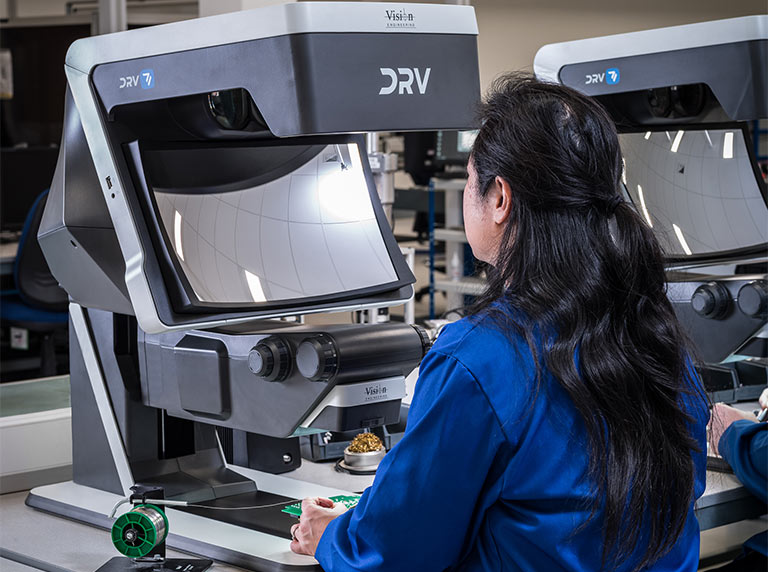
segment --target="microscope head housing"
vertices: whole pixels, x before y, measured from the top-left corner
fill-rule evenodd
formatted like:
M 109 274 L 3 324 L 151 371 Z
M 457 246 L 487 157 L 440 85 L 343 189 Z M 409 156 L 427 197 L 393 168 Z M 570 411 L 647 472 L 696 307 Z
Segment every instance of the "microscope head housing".
M 401 8 L 388 3 L 307 2 L 282 5 L 77 40 L 68 50 L 65 69 L 68 81 L 64 131 L 59 162 L 38 238 L 53 273 L 72 298 L 82 306 L 135 315 L 141 330 L 152 333 L 212 327 L 270 317 L 393 305 L 412 297 L 414 278 L 401 255 L 378 200 L 366 154 L 364 132 L 472 128 L 479 95 L 475 13 L 471 7 L 409 4 Z
M 539 79 L 562 84 L 597 98 L 612 114 L 620 129 L 643 126 L 648 127 L 680 123 L 695 123 L 755 120 L 768 117 L 768 77 L 765 72 L 768 67 L 768 15 L 759 15 L 635 32 L 545 45 L 536 53 L 533 70 Z
M 668 296 L 703 362 L 716 365 L 734 356 L 766 357 L 768 290 L 765 271 L 768 258 L 768 193 L 756 156 L 758 120 L 768 118 L 768 16 L 760 15 L 567 42 L 543 46 L 535 56 L 534 70 L 539 79 L 563 84 L 597 99 L 615 120 L 625 163 L 621 191 L 655 233 L 665 251 L 668 264 Z M 731 397 L 722 394 L 719 398 L 732 401 L 734 388 L 752 383 L 746 398 L 754 398 L 765 383 L 765 373 L 743 375 L 741 381 L 730 384 Z

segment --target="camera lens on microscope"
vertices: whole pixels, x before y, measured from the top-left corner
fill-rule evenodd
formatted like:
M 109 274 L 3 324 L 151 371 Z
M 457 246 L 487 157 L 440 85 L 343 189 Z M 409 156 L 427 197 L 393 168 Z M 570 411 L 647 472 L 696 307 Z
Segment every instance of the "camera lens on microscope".
M 225 129 L 232 130 L 241 130 L 245 128 L 249 121 L 251 116 L 251 104 L 250 97 L 247 91 L 241 88 L 236 89 L 211 92 L 207 96 L 207 100 L 210 112 L 219 125 Z
M 703 84 L 691 84 L 693 85 L 673 86 L 671 89 L 672 98 L 674 102 L 674 109 L 677 116 L 682 117 L 694 117 L 699 115 L 703 110 L 706 100 L 706 91 Z
M 669 86 L 664 88 L 657 88 L 648 90 L 648 102 L 652 115 L 656 117 L 668 117 L 672 108 L 672 98 Z

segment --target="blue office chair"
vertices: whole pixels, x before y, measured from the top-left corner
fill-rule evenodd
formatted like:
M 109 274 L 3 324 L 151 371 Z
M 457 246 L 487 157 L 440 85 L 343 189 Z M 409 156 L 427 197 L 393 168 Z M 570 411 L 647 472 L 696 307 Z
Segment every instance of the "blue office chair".
M 37 236 L 49 190 L 45 190 L 36 199 L 25 220 L 14 264 L 14 278 L 16 291 L 5 293 L 0 298 L 0 317 L 6 325 L 22 328 L 41 335 L 40 360 L 40 375 L 44 377 L 55 375 L 57 369 L 54 337 L 57 331 L 66 330 L 68 319 L 68 297 L 51 273 L 38 242 Z

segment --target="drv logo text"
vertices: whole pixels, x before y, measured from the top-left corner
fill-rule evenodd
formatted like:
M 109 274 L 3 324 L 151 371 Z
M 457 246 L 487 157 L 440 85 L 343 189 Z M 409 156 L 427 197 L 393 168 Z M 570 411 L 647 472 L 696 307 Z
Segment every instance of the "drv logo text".
M 605 83 L 609 85 L 614 85 L 620 83 L 620 73 L 618 68 L 610 68 L 603 73 L 589 74 L 585 76 L 586 78 L 585 84 L 589 85 L 590 84 Z
M 380 72 L 382 76 L 389 78 L 390 83 L 380 89 L 379 95 L 389 95 L 394 93 L 397 88 L 398 95 L 408 94 L 413 95 L 413 84 L 415 80 L 419 94 L 425 94 L 431 72 L 431 68 L 427 67 L 423 73 L 417 68 L 397 68 L 397 71 L 391 68 L 380 68 Z
M 138 87 L 140 85 L 142 89 L 152 89 L 155 85 L 153 69 L 146 69 L 134 76 L 125 76 L 119 78 L 119 89 Z

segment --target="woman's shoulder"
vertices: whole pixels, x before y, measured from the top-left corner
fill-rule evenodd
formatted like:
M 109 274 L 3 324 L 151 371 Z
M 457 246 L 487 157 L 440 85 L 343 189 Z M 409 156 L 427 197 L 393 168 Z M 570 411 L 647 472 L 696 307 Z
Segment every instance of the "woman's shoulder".
M 443 328 L 433 346 L 432 351 L 441 353 L 454 359 L 460 363 L 483 385 L 493 384 L 497 380 L 508 380 L 510 376 L 532 376 L 535 372 L 531 351 L 521 329 L 517 327 L 514 316 L 510 314 L 504 315 L 495 315 L 486 313 L 466 317 Z
M 425 384 L 427 392 L 452 385 L 475 384 L 485 396 L 502 428 L 508 427 L 530 412 L 530 398 L 535 394 L 536 370 L 531 352 L 523 334 L 509 322 L 487 315 L 475 315 L 450 324 L 444 327 L 422 365 L 426 374 L 424 378 L 420 377 L 418 384 Z M 453 375 L 456 371 L 464 372 L 461 376 Z
M 445 325 L 441 330 L 433 346 L 434 350 L 457 357 L 471 353 L 479 344 L 491 349 L 505 350 L 526 343 L 513 313 L 496 311 L 498 312 L 484 312 L 479 314 L 467 316 L 460 320 Z

